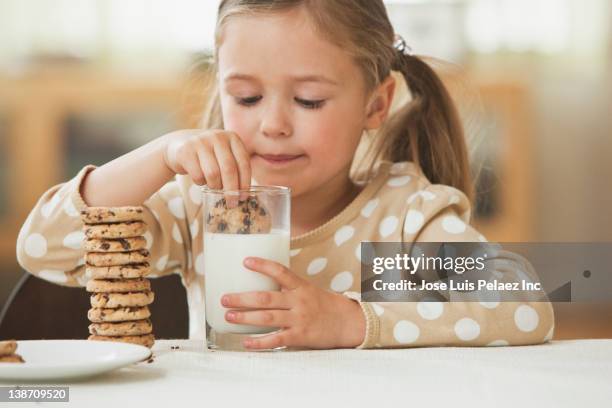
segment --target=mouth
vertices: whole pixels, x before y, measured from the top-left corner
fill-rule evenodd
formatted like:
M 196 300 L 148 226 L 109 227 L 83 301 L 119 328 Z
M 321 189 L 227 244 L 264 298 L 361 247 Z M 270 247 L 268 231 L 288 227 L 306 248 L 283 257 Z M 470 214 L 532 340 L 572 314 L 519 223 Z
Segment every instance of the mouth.
M 258 157 L 268 164 L 274 166 L 281 166 L 291 164 L 295 162 L 304 157 L 304 155 L 288 155 L 280 154 L 282 155 L 260 154 L 256 154 L 256 157 Z

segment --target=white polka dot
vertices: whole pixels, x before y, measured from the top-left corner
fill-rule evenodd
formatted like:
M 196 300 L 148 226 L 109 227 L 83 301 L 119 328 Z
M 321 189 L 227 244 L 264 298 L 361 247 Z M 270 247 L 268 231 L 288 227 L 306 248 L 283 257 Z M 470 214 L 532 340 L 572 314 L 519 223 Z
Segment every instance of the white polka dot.
M 334 238 L 336 245 L 339 246 L 350 239 L 354 234 L 355 230 L 354 227 L 353 227 L 349 225 L 345 225 L 336 231 Z
M 404 224 L 404 232 L 408 234 L 414 234 L 419 231 L 422 226 L 424 222 L 425 218 L 422 212 L 415 210 L 410 209 L 407 213 Z
M 153 242 L 153 237 L 150 231 L 146 231 L 143 236 L 144 236 L 146 243 L 146 249 L 150 250 L 152 248 Z
M 442 302 L 432 301 L 420 301 L 417 305 L 417 311 L 420 316 L 424 319 L 429 320 L 434 320 L 438 318 L 442 315 L 444 309 L 444 305 Z
M 379 231 L 380 235 L 384 238 L 392 234 L 396 229 L 399 222 L 398 218 L 394 216 L 388 216 L 382 220 L 379 227 Z
M 83 242 L 85 238 L 85 234 L 81 230 L 68 233 L 63 240 L 63 245 L 68 248 L 78 250 L 83 248 Z
M 390 167 L 389 174 L 394 175 L 396 175 L 408 169 L 408 163 L 406 162 L 398 162 L 396 163 L 395 163 Z
M 496 340 L 491 342 L 486 345 L 488 346 L 509 346 L 509 342 L 505 340 L 499 339 L 501 340 Z
M 38 277 L 46 281 L 47 281 L 59 284 L 68 282 L 68 278 L 64 271 L 56 270 L 52 270 L 46 269 L 42 270 L 38 273 Z
M 345 271 L 336 275 L 332 280 L 330 285 L 331 289 L 337 292 L 343 292 L 347 290 L 352 286 L 353 282 L 353 276 L 350 271 Z
M 526 305 L 520 305 L 516 310 L 514 314 L 514 320 L 516 325 L 519 329 L 524 332 L 531 332 L 537 328 L 539 322 L 539 318 L 538 314 L 535 309 L 530 306 Z
M 85 287 L 87 284 L 87 283 L 91 278 L 85 275 L 87 274 L 83 273 L 79 275 L 74 275 L 75 278 L 77 282 L 81 287 Z
M 422 197 L 425 201 L 430 201 L 435 199 L 436 197 L 434 193 L 428 191 L 422 190 L 414 193 L 409 196 L 406 203 L 410 204 L 415 201 L 418 197 Z
M 327 265 L 327 259 L 323 257 L 319 257 L 310 262 L 310 263 L 307 268 L 307 274 L 310 275 L 315 275 L 321 272 Z
M 383 315 L 384 311 L 384 308 L 378 304 L 374 303 L 371 303 L 372 307 L 377 316 L 379 316 Z
M 36 233 L 29 235 L 24 244 L 24 250 L 27 255 L 33 258 L 39 258 L 44 256 L 47 252 L 47 241 L 40 233 Z
M 458 204 L 460 201 L 460 199 L 458 195 L 454 194 L 450 196 L 449 200 L 449 204 L 451 205 Z
M 60 199 L 57 193 L 53 195 L 53 197 L 48 202 L 41 207 L 41 214 L 46 218 L 48 218 L 60 201 Z
M 199 205 L 202 203 L 202 192 L 201 187 L 195 184 L 193 184 L 189 189 L 189 195 L 191 200 L 194 204 Z
M 470 318 L 463 318 L 456 322 L 454 327 L 455 333 L 460 340 L 469 341 L 475 339 L 479 336 L 480 332 L 480 327 L 478 323 L 474 320 Z
M 165 255 L 161 257 L 160 257 L 156 263 L 156 267 L 159 271 L 163 271 L 168 263 L 169 255 Z
M 74 205 L 70 197 L 64 202 L 63 209 L 64 211 L 68 216 L 73 217 L 77 217 L 80 215 L 78 211 Z
M 171 260 L 167 263 L 166 268 L 167 269 L 169 269 L 174 268 L 181 265 L 180 261 L 176 260 Z
M 496 308 L 499 304 L 499 301 L 489 301 L 487 302 L 479 302 L 481 306 L 482 306 L 488 309 L 492 309 Z
M 196 238 L 198 234 L 199 230 L 199 222 L 196 218 L 191 224 L 190 227 L 191 238 Z
M 466 229 L 466 224 L 460 219 L 454 215 L 448 215 L 443 218 L 442 223 L 442 228 L 447 232 L 453 234 L 458 234 L 463 233 Z
M 174 223 L 172 231 L 172 236 L 175 241 L 180 244 L 184 243 L 183 242 L 183 241 L 180 230 L 177 224 L 175 223 Z
M 405 320 L 401 320 L 395 324 L 393 331 L 393 335 L 396 341 L 402 344 L 406 344 L 415 342 L 418 338 L 420 334 L 420 330 L 417 325 L 409 321 Z
M 369 242 L 364 241 L 356 246 L 355 251 L 355 255 L 358 260 L 363 263 L 368 265 L 372 263 L 373 259 L 376 255 L 373 244 Z M 363 259 L 361 253 L 362 245 L 363 243 L 363 249 L 364 253 Z
M 195 269 L 197 274 L 202 275 L 204 275 L 204 266 L 205 264 L 204 259 L 204 255 L 205 254 L 201 253 L 196 257 L 195 265 Z
M 363 207 L 361 211 L 361 215 L 366 218 L 369 218 L 372 214 L 378 205 L 379 204 L 379 200 L 380 199 L 376 198 L 367 202 L 365 206 Z
M 350 299 L 355 300 L 361 300 L 361 294 L 357 292 L 350 291 L 346 291 L 343 295 Z
M 301 251 L 303 249 L 299 248 L 296 248 L 298 249 L 294 249 L 290 250 L 290 256 L 292 257 L 298 255 Z
M 408 175 L 405 176 L 395 177 L 389 179 L 387 183 L 388 186 L 393 187 L 399 187 L 405 185 L 409 183 L 412 177 Z
M 554 325 L 548 332 L 544 338 L 543 340 L 544 342 L 551 341 L 553 339 L 554 329 Z
M 168 207 L 170 211 L 176 218 L 183 219 L 185 218 L 185 211 L 182 198 L 180 197 L 175 197 L 168 202 Z

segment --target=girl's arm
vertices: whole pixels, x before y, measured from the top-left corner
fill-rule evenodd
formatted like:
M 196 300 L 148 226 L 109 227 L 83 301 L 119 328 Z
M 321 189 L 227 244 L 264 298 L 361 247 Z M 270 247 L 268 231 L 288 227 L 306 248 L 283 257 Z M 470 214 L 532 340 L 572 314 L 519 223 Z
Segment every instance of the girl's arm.
M 80 211 L 89 206 L 141 205 L 145 208 L 144 217 L 149 229 L 145 236 L 151 255 L 152 277 L 192 268 L 197 261 L 189 255 L 194 251 L 201 252 L 201 240 L 196 239 L 200 229 L 198 218 L 201 201 L 199 185 L 206 183 L 215 189 L 224 186 L 236 188 L 250 178 L 248 157 L 237 135 L 221 131 L 184 130 L 168 134 L 99 168 L 86 166 L 71 180 L 46 191 L 32 210 L 20 231 L 17 241 L 17 258 L 21 266 L 29 272 L 45 280 L 68 286 L 85 286 L 87 279 L 83 257 L 82 244 L 84 237 Z M 186 175 L 171 180 L 175 173 Z
M 92 171 L 86 178 L 81 188 L 83 199 L 90 206 L 109 206 L 140 205 L 167 182 L 176 174 L 187 175 L 198 185 L 206 184 L 213 189 L 224 188 L 228 189 L 249 188 L 251 179 L 250 158 L 239 137 L 234 133 L 217 130 L 202 130 L 195 129 L 176 131 L 165 135 Z
M 166 163 L 164 157 L 169 135 L 165 135 L 90 172 L 85 178 L 80 187 L 83 201 L 90 206 L 117 206 L 140 205 L 174 177 L 175 173 Z
M 366 338 L 359 348 L 433 346 L 482 346 L 538 344 L 552 339 L 554 324 L 554 315 L 551 303 L 547 301 L 495 301 L 485 302 L 456 300 L 448 302 L 394 302 L 362 303 L 366 320 Z M 431 185 L 426 188 L 429 200 L 424 200 L 422 194 L 407 207 L 407 216 L 419 221 L 420 228 L 404 229 L 403 241 L 408 244 L 419 242 L 482 242 L 485 238 L 469 224 L 469 202 L 463 193 L 449 186 Z M 540 280 L 529 262 L 520 255 L 501 250 L 493 257 L 489 257 L 485 262 L 488 271 L 493 271 L 499 281 L 510 282 L 519 280 L 518 276 L 526 277 L 535 282 Z M 534 300 L 541 295 L 544 300 L 547 296 L 541 291 L 533 295 Z M 424 254 L 430 256 L 437 254 Z

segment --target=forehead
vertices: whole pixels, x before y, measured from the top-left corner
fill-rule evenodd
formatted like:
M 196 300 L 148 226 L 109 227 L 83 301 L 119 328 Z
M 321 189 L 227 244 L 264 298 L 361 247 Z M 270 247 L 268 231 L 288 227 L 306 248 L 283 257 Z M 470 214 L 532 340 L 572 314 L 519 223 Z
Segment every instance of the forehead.
M 291 10 L 277 13 L 232 16 L 225 21 L 218 51 L 218 60 L 221 77 L 236 72 L 254 76 L 272 78 L 318 75 L 329 77 L 339 82 L 352 78 L 358 73 L 358 68 L 349 54 L 341 48 L 324 38 L 315 29 L 306 11 L 302 8 L 296 8 Z

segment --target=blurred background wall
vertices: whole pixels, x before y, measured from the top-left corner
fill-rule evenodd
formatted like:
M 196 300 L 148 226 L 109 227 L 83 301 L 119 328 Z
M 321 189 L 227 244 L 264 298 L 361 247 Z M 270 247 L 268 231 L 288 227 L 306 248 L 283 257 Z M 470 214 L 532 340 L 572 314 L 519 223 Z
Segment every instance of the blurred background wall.
M 429 55 L 456 64 L 453 70 L 443 71 L 463 114 L 480 192 L 473 223 L 492 241 L 612 241 L 612 109 L 612 4 L 607 0 L 512 0 L 386 1 L 394 26 L 417 54 Z M 0 5 L 0 306 L 5 300 L 22 272 L 15 261 L 15 241 L 20 226 L 42 191 L 73 176 L 84 164 L 101 164 L 173 129 L 197 126 L 204 80 L 197 61 L 210 54 L 218 0 L 1 0 Z M 557 305 L 557 338 L 612 336 L 611 306 Z

